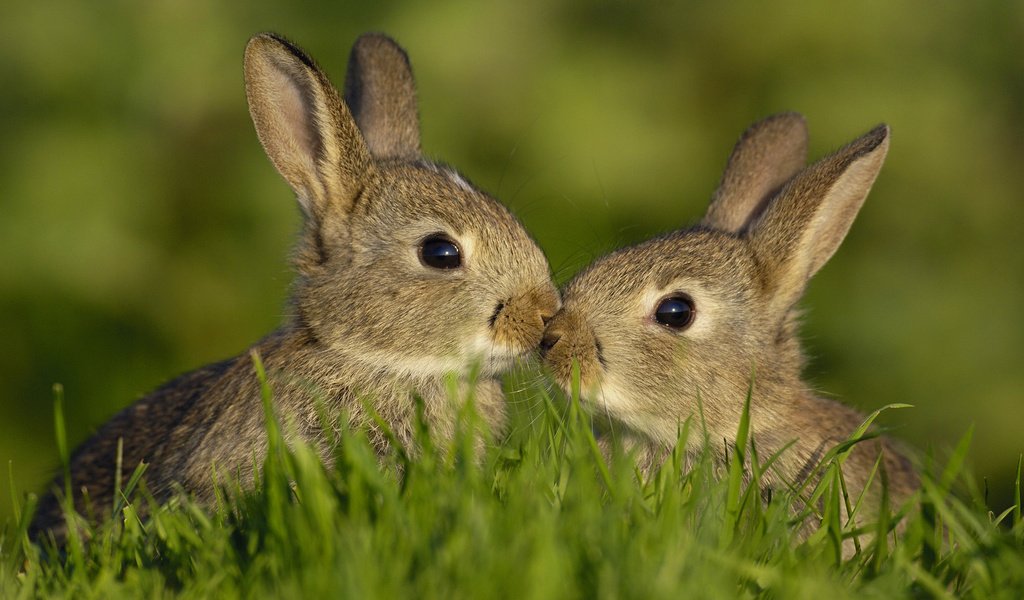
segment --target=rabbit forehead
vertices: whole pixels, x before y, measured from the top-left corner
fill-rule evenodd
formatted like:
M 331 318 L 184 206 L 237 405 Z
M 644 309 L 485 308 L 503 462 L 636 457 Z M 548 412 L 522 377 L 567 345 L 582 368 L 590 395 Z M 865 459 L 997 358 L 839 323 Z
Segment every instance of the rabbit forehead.
M 466 231 L 487 229 L 497 226 L 511 231 L 522 230 L 521 226 L 503 205 L 473 187 L 458 173 L 446 167 L 426 162 L 387 165 L 381 169 L 380 189 L 367 204 L 367 213 L 382 218 L 393 219 L 396 224 L 403 224 L 423 218 L 429 218 L 449 225 L 456 235 Z
M 469 253 L 480 253 L 487 261 L 519 266 L 517 273 L 529 268 L 531 275 L 547 274 L 547 263 L 539 249 L 519 222 L 502 204 L 475 188 L 455 171 L 444 166 L 423 161 L 415 163 L 395 164 L 381 168 L 380 192 L 373 194 L 362 215 L 372 223 L 363 228 L 362 234 L 397 239 L 417 239 L 432 233 L 444 233 L 454 237 Z
M 740 239 L 713 231 L 696 229 L 677 232 L 617 251 L 598 260 L 570 282 L 566 289 L 566 302 L 619 304 L 626 298 L 646 300 L 648 295 L 675 291 L 688 292 L 687 287 L 697 286 L 709 292 L 720 293 L 733 297 L 745 295 L 756 266 L 747 243 Z

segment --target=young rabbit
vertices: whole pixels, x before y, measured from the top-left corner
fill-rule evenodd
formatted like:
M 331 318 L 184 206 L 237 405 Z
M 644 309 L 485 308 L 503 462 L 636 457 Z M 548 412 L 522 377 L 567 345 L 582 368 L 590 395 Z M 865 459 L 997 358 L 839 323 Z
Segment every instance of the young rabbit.
M 571 384 L 573 360 L 579 363 L 582 395 L 594 414 L 595 427 L 608 426 L 647 468 L 675 444 L 681 422 L 698 414 L 700 402 L 710 441 L 734 443 L 747 393 L 751 391 L 751 432 L 762 460 L 792 442 L 762 483 L 775 488 L 804 480 L 827 451 L 847 439 L 865 419 L 856 410 L 815 395 L 800 378 L 804 360 L 797 337 L 798 302 L 810 277 L 823 266 L 842 242 L 882 166 L 889 142 L 889 129 L 882 125 L 806 169 L 807 133 L 802 116 L 783 113 L 753 125 L 737 143 L 703 221 L 698 226 L 664 235 L 600 258 L 569 283 L 563 292 L 563 308 L 548 325 L 542 345 L 545 361 L 564 388 Z M 918 484 L 908 460 L 883 438 L 858 444 L 843 466 L 852 499 L 859 496 L 881 451 L 893 500 L 904 500 Z M 878 475 L 868 497 L 878 503 Z
M 244 57 L 245 88 L 256 132 L 271 161 L 295 193 L 305 219 L 293 259 L 296 275 L 286 323 L 253 346 L 266 366 L 277 416 L 305 439 L 324 447 L 318 404 L 370 429 L 371 440 L 381 448 L 386 443 L 363 406 L 368 400 L 402 442 L 409 442 L 415 426 L 415 397 L 420 397 L 434 436 L 451 436 L 458 411 L 444 385 L 447 374 L 460 373 L 464 386 L 472 364 L 481 366 L 475 389 L 476 409 L 492 430 L 500 434 L 506 418 L 499 373 L 538 347 L 545 322 L 560 304 L 545 257 L 508 209 L 472 186 L 454 170 L 422 158 L 414 81 L 405 52 L 385 35 L 363 35 L 350 54 L 344 102 L 325 75 L 303 51 L 274 34 L 260 34 L 249 40 Z M 117 414 L 71 457 L 72 488 L 80 511 L 84 495 L 98 511 L 109 510 L 115 485 L 115 462 L 118 440 L 123 440 L 124 478 L 141 462 L 149 464 L 144 479 L 157 500 L 168 499 L 176 482 L 202 502 L 214 499 L 213 469 L 251 481 L 254 461 L 267 451 L 260 391 L 249 352 L 178 377 Z M 54 494 L 42 500 L 33 531 L 51 530 L 60 538 L 65 525 Z

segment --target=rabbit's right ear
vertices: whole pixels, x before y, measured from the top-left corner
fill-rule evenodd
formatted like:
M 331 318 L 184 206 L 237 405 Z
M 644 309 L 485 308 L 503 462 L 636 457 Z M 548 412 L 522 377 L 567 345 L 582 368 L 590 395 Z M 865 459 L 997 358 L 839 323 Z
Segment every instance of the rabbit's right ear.
M 345 215 L 362 189 L 371 161 L 364 140 L 349 111 L 328 79 L 302 50 L 274 34 L 265 33 L 254 36 L 246 46 L 244 62 L 246 91 L 251 116 L 261 143 L 276 168 L 295 192 L 306 216 L 321 224 L 329 211 L 340 210 Z
M 739 233 L 761 212 L 772 195 L 805 166 L 807 158 L 808 134 L 803 115 L 793 112 L 771 116 L 750 126 L 744 133 L 733 149 L 720 183 L 701 225 L 729 233 Z
M 769 303 L 776 315 L 786 312 L 801 296 L 808 280 L 828 261 L 845 237 L 880 171 L 889 146 L 889 128 L 883 124 L 836 152 L 800 172 L 767 204 L 762 213 L 751 223 L 744 234 L 751 245 L 762 273 L 760 278 L 769 294 Z
M 415 160 L 421 156 L 415 82 L 408 57 L 402 48 L 392 39 L 382 34 L 364 34 L 354 44 L 350 54 L 344 93 L 346 103 L 351 111 L 372 155 L 379 159 Z

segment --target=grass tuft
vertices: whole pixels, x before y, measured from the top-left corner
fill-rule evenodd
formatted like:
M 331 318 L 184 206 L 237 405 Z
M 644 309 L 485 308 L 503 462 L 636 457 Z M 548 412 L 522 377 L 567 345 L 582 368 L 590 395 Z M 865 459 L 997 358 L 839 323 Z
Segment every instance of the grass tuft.
M 876 415 L 823 458 L 814 484 L 764 492 L 761 478 L 779 456 L 759 457 L 756 432 L 749 430 L 749 397 L 735 443 L 723 457 L 717 443 L 694 444 L 692 438 L 703 431 L 694 419 L 680 423 L 677 445 L 650 474 L 639 473 L 627 451 L 605 458 L 575 386 L 567 399 L 533 383 L 526 402 L 513 403 L 513 437 L 501 444 L 477 442 L 484 433 L 471 398 L 458 398 L 464 408 L 454 440 L 433 438 L 420 410 L 413 447 L 402 448 L 382 420 L 375 423 L 393 448 L 379 457 L 364 432 L 350 428 L 344 418 L 326 428 L 332 442 L 330 460 L 322 462 L 319 451 L 288 436 L 289 424 L 278 420 L 258 355 L 252 358 L 261 383 L 270 449 L 250 489 L 218 472 L 221 488 L 215 508 L 200 508 L 183 493 L 165 505 L 148 507 L 148 520 L 139 520 L 139 506 L 149 505 L 142 469 L 136 469 L 111 509 L 112 519 L 95 528 L 68 511 L 68 524 L 75 523 L 66 552 L 29 542 L 26 533 L 35 498 L 16 495 L 17 517 L 0 532 L 0 597 L 80 596 L 99 597 L 382 597 L 667 598 L 690 597 L 1020 597 L 1024 589 L 1024 527 L 1020 515 L 1020 465 L 1016 483 L 1017 504 L 995 517 L 984 508 L 964 465 L 969 435 L 958 445 L 944 467 L 930 466 L 911 505 L 884 511 L 882 518 L 855 531 L 852 519 L 863 499 L 848 496 L 842 473 L 843 460 L 855 443 L 871 438 L 867 428 Z M 875 535 L 844 557 L 843 543 L 867 531 Z M 886 473 L 879 462 L 876 475 L 884 484 Z M 66 462 L 66 444 L 58 442 Z

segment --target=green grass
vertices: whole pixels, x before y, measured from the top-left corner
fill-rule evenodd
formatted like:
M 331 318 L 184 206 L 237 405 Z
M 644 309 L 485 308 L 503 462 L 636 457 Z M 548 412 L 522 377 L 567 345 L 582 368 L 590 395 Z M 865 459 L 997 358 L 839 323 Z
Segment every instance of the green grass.
M 756 483 L 773 458 L 757 456 L 757 440 L 745 418 L 724 466 L 709 450 L 685 463 L 684 442 L 702 434 L 698 419 L 681 424 L 679 446 L 655 475 L 640 478 L 627 456 L 604 461 L 578 401 L 550 394 L 534 374 L 518 376 L 512 437 L 478 456 L 473 441 L 481 432 L 469 398 L 455 440 L 442 444 L 421 426 L 416 448 L 399 448 L 378 460 L 362 432 L 339 428 L 333 466 L 325 467 L 310 447 L 282 443 L 281 424 L 267 420 L 271 448 L 254 491 L 227 485 L 215 510 L 203 510 L 181 495 L 140 522 L 134 507 L 147 500 L 137 472 L 113 512 L 119 517 L 89 533 L 90 543 L 72 536 L 64 552 L 30 543 L 25 533 L 35 499 L 12 493 L 18 514 L 0 534 L 0 597 L 359 597 L 474 598 L 885 597 L 1020 597 L 1024 592 L 1024 523 L 1021 519 L 1019 465 L 1016 506 L 996 516 L 986 511 L 971 478 L 963 470 L 969 435 L 943 464 L 927 464 L 922 490 L 909 507 L 894 507 L 862 538 L 857 555 L 844 560 L 839 550 L 852 531 L 840 517 L 840 502 L 855 510 L 858 500 L 845 494 L 841 465 L 851 444 L 840 445 L 822 461 L 820 484 L 800 490 L 777 490 L 765 501 Z M 801 542 L 796 533 L 802 521 L 821 525 L 817 532 Z M 887 534 L 901 518 L 906 521 L 904 535 Z M 797 508 L 820 505 L 820 512 Z

